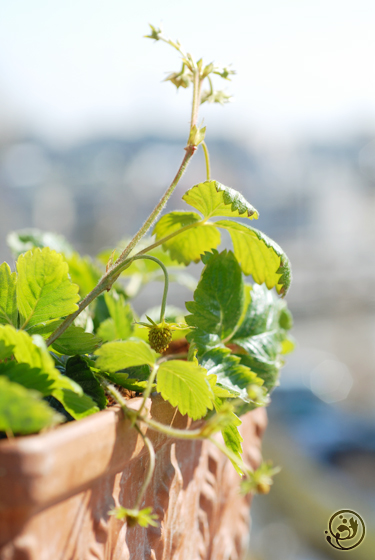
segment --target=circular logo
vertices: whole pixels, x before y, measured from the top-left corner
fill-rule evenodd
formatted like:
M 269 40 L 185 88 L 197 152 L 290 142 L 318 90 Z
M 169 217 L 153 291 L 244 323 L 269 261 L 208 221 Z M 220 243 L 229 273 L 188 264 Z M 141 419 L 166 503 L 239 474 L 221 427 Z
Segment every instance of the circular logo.
M 365 536 L 365 525 L 363 520 L 360 515 L 352 510 L 340 510 L 332 515 L 329 521 L 328 528 L 325 532 L 327 542 L 333 547 L 339 550 L 350 550 L 359 546 L 362 542 Z

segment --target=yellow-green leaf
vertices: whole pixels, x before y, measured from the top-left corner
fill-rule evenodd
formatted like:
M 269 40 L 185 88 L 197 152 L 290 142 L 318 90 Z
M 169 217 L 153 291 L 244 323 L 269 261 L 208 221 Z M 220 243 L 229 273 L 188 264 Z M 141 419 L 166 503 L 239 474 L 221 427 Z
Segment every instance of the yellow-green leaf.
M 39 323 L 62 317 L 73 313 L 78 307 L 76 303 L 79 299 L 78 292 L 78 286 L 72 283 L 68 274 L 68 266 L 61 255 L 46 247 L 42 249 L 37 248 L 19 256 L 17 263 L 18 278 L 17 285 L 17 302 L 21 317 L 21 328 L 30 327 Z
M 172 259 L 180 263 L 187 265 L 193 262 L 199 262 L 202 254 L 215 248 L 220 244 L 221 239 L 219 231 L 211 224 L 201 224 L 201 219 L 198 214 L 191 212 L 173 212 L 164 216 L 155 226 L 154 231 L 157 240 L 158 240 L 175 232 L 182 228 L 186 228 L 182 232 L 163 243 L 163 249 L 169 252 Z
M 210 180 L 196 185 L 186 192 L 182 198 L 191 206 L 192 206 L 202 213 L 205 218 L 217 216 L 227 217 L 243 217 L 252 219 L 256 219 L 260 216 L 257 211 L 239 192 L 216 181 Z
M 122 342 L 110 342 L 104 345 L 94 353 L 98 356 L 96 366 L 104 371 L 115 372 L 122 370 L 129 367 L 147 364 L 148 365 L 153 366 L 156 359 L 156 354 L 147 343 L 141 340 L 130 340 Z
M 247 275 L 251 275 L 256 283 L 261 284 L 265 283 L 268 289 L 275 287 L 278 293 L 284 295 L 286 294 L 291 282 L 291 270 L 288 258 L 279 245 L 260 231 L 245 224 L 229 221 L 219 221 L 214 224 L 220 228 L 228 230 L 231 236 L 235 255 L 243 271 Z
M 16 285 L 17 277 L 16 272 L 12 273 L 8 264 L 5 261 L 0 267 L 0 324 L 10 324 L 17 327 L 17 321 L 18 315 L 16 297 Z

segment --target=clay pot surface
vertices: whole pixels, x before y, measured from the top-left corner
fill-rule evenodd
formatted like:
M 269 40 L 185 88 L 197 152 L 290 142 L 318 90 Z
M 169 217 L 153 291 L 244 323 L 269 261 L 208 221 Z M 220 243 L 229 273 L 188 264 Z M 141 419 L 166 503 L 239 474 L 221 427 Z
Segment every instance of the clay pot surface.
M 151 430 L 147 434 L 153 442 L 156 452 L 156 470 L 141 507 L 151 506 L 159 518 L 159 526 L 145 529 L 138 526 L 130 528 L 107 513 L 115 506 L 133 507 L 148 466 L 148 455 L 141 438 L 119 408 L 114 407 L 77 422 L 66 424 L 48 433 L 0 441 L 0 560 L 236 560 L 242 557 L 248 543 L 250 498 L 238 494 L 239 477 L 231 464 L 212 443 L 205 441 L 174 440 Z M 242 417 L 241 433 L 243 437 L 244 460 L 256 468 L 261 462 L 260 443 L 266 424 L 265 409 L 257 409 Z M 178 413 L 157 395 L 147 405 L 154 420 L 179 428 L 188 427 L 191 421 Z M 133 409 L 139 407 L 141 399 L 134 399 L 128 402 Z

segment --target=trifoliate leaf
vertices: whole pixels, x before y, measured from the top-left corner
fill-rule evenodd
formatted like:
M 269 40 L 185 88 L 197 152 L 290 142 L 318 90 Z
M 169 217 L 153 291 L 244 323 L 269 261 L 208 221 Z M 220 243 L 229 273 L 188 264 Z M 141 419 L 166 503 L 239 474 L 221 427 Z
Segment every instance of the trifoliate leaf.
M 10 324 L 17 327 L 18 314 L 16 298 L 16 286 L 17 276 L 15 272 L 12 273 L 8 264 L 5 262 L 0 265 L 0 324 Z
M 182 198 L 187 203 L 195 208 L 202 213 L 205 218 L 217 216 L 240 217 L 246 217 L 252 219 L 257 219 L 259 215 L 256 209 L 250 204 L 246 200 L 240 193 L 231 188 L 225 186 L 213 180 L 202 183 L 196 185 L 186 192 Z
M 152 366 L 154 365 L 156 358 L 156 354 L 150 347 L 148 344 L 141 340 L 130 340 L 123 342 L 110 342 L 104 345 L 94 353 L 98 356 L 96 363 L 97 367 L 104 371 L 112 372 L 116 372 L 129 367 L 146 364 Z
M 206 224 L 193 225 L 201 221 L 201 217 L 197 214 L 192 212 L 172 212 L 162 217 L 156 225 L 154 231 L 157 241 L 186 226 L 195 226 L 188 229 L 166 241 L 162 245 L 164 250 L 169 252 L 172 259 L 180 263 L 187 265 L 191 262 L 199 262 L 201 254 L 212 249 L 217 247 L 220 243 L 221 239 L 219 231 L 212 225 Z
M 173 406 L 177 406 L 182 415 L 188 414 L 194 420 L 201 418 L 207 413 L 207 410 L 213 408 L 213 394 L 209 385 L 205 369 L 191 362 L 186 362 L 179 360 L 171 360 L 161 364 L 158 370 L 157 377 L 157 389 L 165 400 L 169 401 Z
M 46 247 L 42 249 L 37 248 L 20 256 L 17 261 L 18 278 L 17 283 L 17 302 L 21 317 L 21 328 L 28 327 L 73 313 L 78 307 L 76 303 L 79 299 L 78 292 L 78 286 L 72 283 L 68 274 L 68 266 L 61 255 Z
M 64 417 L 58 414 L 43 401 L 41 395 L 36 391 L 31 391 L 16 383 L 10 381 L 4 376 L 0 375 L 0 430 L 12 434 L 23 435 L 35 433 L 39 432 L 41 429 L 55 425 L 63 421 Z
M 222 339 L 231 335 L 235 328 L 242 313 L 244 301 L 244 290 L 243 279 L 240 267 L 233 253 L 225 250 L 221 253 L 215 252 L 209 260 L 203 272 L 194 295 L 194 302 L 186 302 L 186 308 L 191 314 L 186 317 L 187 324 L 198 328 L 210 334 L 216 334 Z
M 71 379 L 72 379 L 81 386 L 85 394 L 92 398 L 100 409 L 105 409 L 107 401 L 105 393 L 100 384 L 95 377 L 86 361 L 80 356 L 75 356 L 70 358 L 69 358 L 66 364 L 66 370 L 65 374 Z
M 284 252 L 276 243 L 261 232 L 245 224 L 228 221 L 219 221 L 214 223 L 217 227 L 227 229 L 231 236 L 236 257 L 245 275 L 251 275 L 256 283 L 260 284 L 265 283 L 268 289 L 275 287 L 278 293 L 284 296 L 287 292 L 291 282 L 291 270 L 289 260 Z
M 73 356 L 77 354 L 86 354 L 93 353 L 95 349 L 97 349 L 102 339 L 91 333 L 85 332 L 83 328 L 72 325 L 69 328 L 61 334 L 50 347 L 60 354 Z M 62 320 L 57 320 L 32 327 L 27 331 L 31 334 L 38 334 L 47 339 L 53 331 L 61 324 Z

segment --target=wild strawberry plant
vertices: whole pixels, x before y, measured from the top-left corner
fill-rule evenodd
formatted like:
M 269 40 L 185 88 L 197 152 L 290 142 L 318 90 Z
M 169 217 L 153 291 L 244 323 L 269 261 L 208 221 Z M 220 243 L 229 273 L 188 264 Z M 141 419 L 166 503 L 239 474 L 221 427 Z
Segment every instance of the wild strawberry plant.
M 208 438 L 227 455 L 243 479 L 243 491 L 268 492 L 274 470 L 266 463 L 254 473 L 241 459 L 240 413 L 267 404 L 270 392 L 277 382 L 284 355 L 294 347 L 288 332 L 293 322 L 284 300 L 291 281 L 290 263 L 283 250 L 272 240 L 249 223 L 259 218 L 258 211 L 237 191 L 211 178 L 208 151 L 205 142 L 205 128 L 198 126 L 198 109 L 203 102 L 226 103 L 229 96 L 213 87 L 213 76 L 228 80 L 234 71 L 194 60 L 180 45 L 164 36 L 161 30 L 151 26 L 150 38 L 167 43 L 178 51 L 182 59 L 182 68 L 166 78 L 178 88 L 193 88 L 193 98 L 190 128 L 182 162 L 173 181 L 139 231 L 118 251 L 100 253 L 96 259 L 78 255 L 60 236 L 38 232 L 15 232 L 9 236 L 9 243 L 17 260 L 14 272 L 6 262 L 0 266 L 0 430 L 5 437 L 36 433 L 72 419 L 77 420 L 106 408 L 108 396 L 117 401 L 143 438 L 150 454 L 150 468 L 139 496 L 132 509 L 118 508 L 111 513 L 131 524 L 155 524 L 155 517 L 149 508 L 140 509 L 143 496 L 152 475 L 155 457 L 151 442 L 141 430 L 141 423 L 170 436 L 189 439 Z M 183 200 L 191 207 L 191 211 L 175 211 L 159 216 L 198 147 L 203 147 L 206 162 L 207 178 L 184 193 Z M 174 407 L 194 420 L 206 419 L 198 429 L 180 430 L 159 423 L 145 415 L 146 400 L 155 390 Z M 185 304 L 187 313 L 167 306 L 169 278 L 187 283 L 181 268 L 202 261 L 205 266 L 191 300 Z M 140 321 L 131 305 L 131 298 L 149 282 L 161 276 L 164 281 L 164 293 L 160 305 Z M 121 393 L 121 388 L 142 393 L 143 401 L 138 411 L 130 410 Z M 230 234 L 233 250 L 217 251 L 224 231 Z M 153 223 L 152 238 L 144 237 Z M 223 443 L 212 435 L 220 430 Z

